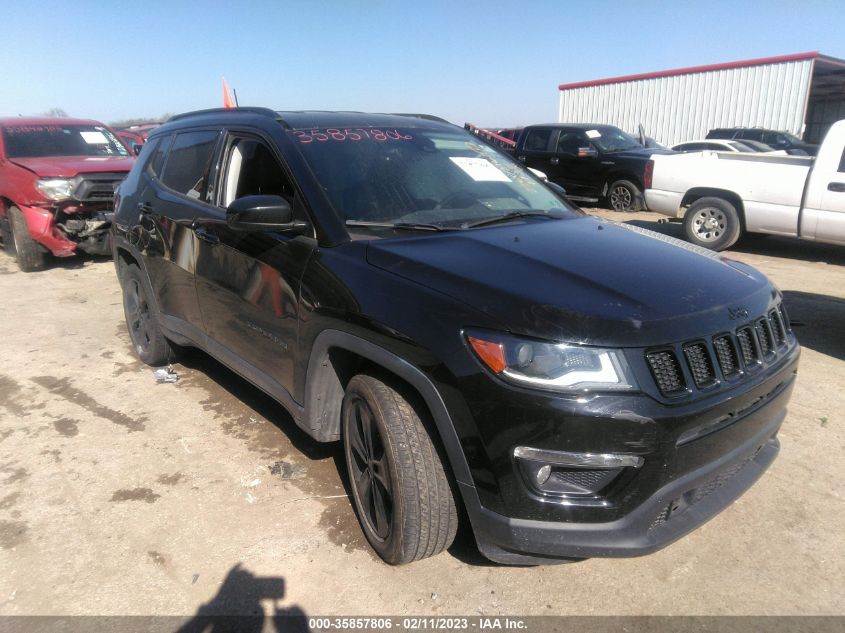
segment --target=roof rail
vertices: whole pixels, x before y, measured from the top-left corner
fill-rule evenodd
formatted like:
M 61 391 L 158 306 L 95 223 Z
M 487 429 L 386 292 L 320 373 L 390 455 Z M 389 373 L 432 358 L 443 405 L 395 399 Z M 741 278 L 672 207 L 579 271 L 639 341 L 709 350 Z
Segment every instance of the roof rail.
M 419 113 L 389 113 L 390 115 L 395 116 L 401 116 L 410 117 L 433 121 L 435 122 L 450 123 L 450 122 L 440 117 L 434 115 Z
M 175 115 L 169 118 L 167 122 L 179 120 L 192 116 L 208 114 L 217 114 L 229 112 L 247 113 L 258 114 L 276 119 L 279 118 L 279 114 L 271 109 L 262 107 L 238 107 L 234 108 L 217 108 L 193 111 Z

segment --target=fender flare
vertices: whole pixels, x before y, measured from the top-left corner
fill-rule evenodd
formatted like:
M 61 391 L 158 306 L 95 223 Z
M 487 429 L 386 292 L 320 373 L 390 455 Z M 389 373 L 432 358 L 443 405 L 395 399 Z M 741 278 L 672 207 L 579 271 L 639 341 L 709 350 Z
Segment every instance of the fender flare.
M 305 425 L 312 436 L 321 441 L 332 441 L 340 438 L 340 407 L 345 389 L 332 364 L 329 353 L 334 348 L 348 351 L 368 360 L 394 374 L 412 386 L 422 398 L 429 410 L 451 466 L 453 475 L 462 488 L 474 486 L 468 463 L 450 415 L 437 389 L 428 377 L 419 369 L 393 353 L 371 342 L 352 334 L 334 329 L 327 329 L 320 333 L 314 341 L 306 375 L 305 400 Z

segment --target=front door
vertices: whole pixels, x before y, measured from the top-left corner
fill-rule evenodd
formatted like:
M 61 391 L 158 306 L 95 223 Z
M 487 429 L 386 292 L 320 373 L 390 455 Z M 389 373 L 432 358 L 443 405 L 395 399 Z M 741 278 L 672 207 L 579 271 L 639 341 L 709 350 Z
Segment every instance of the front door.
M 197 223 L 197 289 L 201 310 L 209 339 L 210 351 L 278 397 L 278 385 L 290 393 L 293 386 L 293 367 L 298 335 L 300 283 L 304 269 L 314 247 L 314 240 L 269 232 L 232 230 L 225 223 L 225 208 L 235 200 L 248 195 L 279 195 L 290 201 L 297 219 L 306 219 L 303 207 L 280 160 L 265 139 L 250 134 L 232 133 L 225 142 L 215 210 Z
M 569 129 L 565 128 L 560 130 L 551 162 L 553 163 L 551 171 L 548 175 L 551 180 L 564 186 L 569 196 L 594 198 L 599 196 L 599 187 L 596 182 L 596 176 L 601 170 L 598 160 L 598 154 L 584 131 L 579 129 Z

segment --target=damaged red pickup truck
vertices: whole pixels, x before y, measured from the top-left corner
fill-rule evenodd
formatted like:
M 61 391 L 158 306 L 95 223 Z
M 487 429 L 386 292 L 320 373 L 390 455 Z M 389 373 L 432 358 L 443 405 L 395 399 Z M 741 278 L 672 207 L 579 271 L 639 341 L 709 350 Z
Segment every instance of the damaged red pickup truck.
M 135 157 L 108 127 L 96 121 L 68 119 L 24 118 L 0 119 L 0 234 L 6 251 L 16 256 L 20 269 L 26 272 L 43 269 L 47 252 L 58 257 L 71 256 L 78 250 L 93 254 L 106 254 L 111 252 L 109 233 L 113 212 L 113 202 L 115 190 L 131 168 Z

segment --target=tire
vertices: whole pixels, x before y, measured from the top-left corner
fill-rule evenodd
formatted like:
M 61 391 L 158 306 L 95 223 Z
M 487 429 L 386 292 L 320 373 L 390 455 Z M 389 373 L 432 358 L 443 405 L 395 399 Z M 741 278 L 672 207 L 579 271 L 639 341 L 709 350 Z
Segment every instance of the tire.
M 684 216 L 684 228 L 687 239 L 692 243 L 716 251 L 720 251 L 730 247 L 738 240 L 741 234 L 741 225 L 738 213 L 734 205 L 724 199 L 713 197 L 705 197 L 694 202 L 687 210 Z
M 121 281 L 124 311 L 128 330 L 134 351 L 141 361 L 148 365 L 161 366 L 173 361 L 176 355 L 173 348 L 162 332 L 159 323 L 159 316 L 151 299 L 153 295 L 152 289 L 148 281 L 137 265 L 129 264 L 122 268 Z
M 379 379 L 370 375 L 360 374 L 352 378 L 347 387 L 342 408 L 343 442 L 354 505 L 365 536 L 378 555 L 389 564 L 399 565 L 436 555 L 452 544 L 458 525 L 457 507 L 441 457 L 416 410 L 399 392 Z
M 607 189 L 607 201 L 610 208 L 618 212 L 635 212 L 640 211 L 643 207 L 642 191 L 632 182 L 628 180 L 621 179 L 613 182 Z
M 45 264 L 45 255 L 40 246 L 30 236 L 26 220 L 19 208 L 11 205 L 7 211 L 7 217 L 9 224 L 9 231 L 11 235 L 11 244 L 6 246 L 7 250 L 11 248 L 15 254 L 19 268 L 24 272 L 33 272 L 43 269 Z

